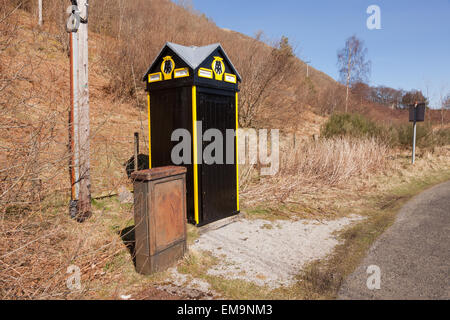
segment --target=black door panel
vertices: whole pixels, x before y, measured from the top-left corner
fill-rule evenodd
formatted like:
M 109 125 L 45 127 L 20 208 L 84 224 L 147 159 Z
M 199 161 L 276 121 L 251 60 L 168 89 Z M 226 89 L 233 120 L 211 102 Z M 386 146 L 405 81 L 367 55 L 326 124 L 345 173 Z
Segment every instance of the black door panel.
M 208 164 L 202 163 L 200 172 L 201 188 L 201 199 L 203 224 L 224 218 L 235 214 L 237 210 L 236 201 L 236 169 L 235 164 L 226 164 L 226 129 L 235 129 L 235 98 L 230 96 L 211 94 L 201 92 L 198 96 L 198 121 L 202 121 L 202 129 L 203 133 L 207 130 L 213 128 L 220 130 L 223 137 L 223 164 Z M 202 150 L 211 142 L 204 142 L 202 145 Z M 233 155 L 235 149 L 233 148 Z

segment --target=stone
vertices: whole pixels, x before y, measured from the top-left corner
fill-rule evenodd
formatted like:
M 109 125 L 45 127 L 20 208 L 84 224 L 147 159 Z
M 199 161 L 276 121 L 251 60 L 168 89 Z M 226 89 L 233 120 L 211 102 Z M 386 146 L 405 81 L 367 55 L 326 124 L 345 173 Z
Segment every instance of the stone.
M 123 204 L 124 203 L 133 203 L 133 195 L 125 186 L 121 186 L 118 190 L 118 194 L 119 202 Z

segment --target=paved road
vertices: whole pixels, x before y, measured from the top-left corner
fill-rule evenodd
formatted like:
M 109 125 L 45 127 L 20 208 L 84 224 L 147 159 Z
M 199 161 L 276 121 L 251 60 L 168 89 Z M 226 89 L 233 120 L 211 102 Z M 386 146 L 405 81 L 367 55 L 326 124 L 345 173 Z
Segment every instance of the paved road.
M 360 266 L 348 278 L 344 283 L 339 292 L 338 299 L 450 299 L 450 181 L 427 190 L 415 197 L 406 204 L 398 214 L 396 222 L 383 234 L 379 237 Z M 367 268 L 370 264 L 380 266 L 381 274 L 380 290 L 368 290 L 366 283 L 368 278 L 371 274 L 366 274 Z

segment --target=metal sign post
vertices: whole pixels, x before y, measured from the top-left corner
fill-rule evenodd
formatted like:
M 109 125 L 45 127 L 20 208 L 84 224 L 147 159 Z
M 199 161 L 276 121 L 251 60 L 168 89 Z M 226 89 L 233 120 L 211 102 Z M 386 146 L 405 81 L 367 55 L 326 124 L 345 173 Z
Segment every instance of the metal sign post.
M 416 163 L 415 162 L 416 137 L 417 133 L 417 122 L 421 122 L 424 121 L 425 113 L 425 103 L 416 103 L 412 105 L 409 105 L 409 121 L 414 123 L 413 124 L 413 136 L 412 157 L 412 164 Z

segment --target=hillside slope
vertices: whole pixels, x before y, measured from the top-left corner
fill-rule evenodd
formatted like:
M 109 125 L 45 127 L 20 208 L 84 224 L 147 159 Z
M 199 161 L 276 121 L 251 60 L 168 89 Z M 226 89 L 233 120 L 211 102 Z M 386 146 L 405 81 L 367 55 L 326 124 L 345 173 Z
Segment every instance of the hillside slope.
M 306 78 L 306 65 L 294 55 L 287 39 L 267 39 L 260 32 L 254 38 L 232 31 L 217 27 L 215 23 L 200 13 L 188 8 L 181 7 L 168 0 L 142 0 L 125 3 L 121 9 L 113 6 L 105 6 L 105 0 L 99 0 L 92 5 L 90 29 L 103 37 L 103 41 L 98 43 L 99 53 L 103 58 L 111 79 L 109 91 L 121 97 L 133 96 L 135 81 L 144 73 L 166 41 L 188 46 L 194 45 L 199 46 L 220 42 L 242 76 L 240 100 L 240 122 L 241 126 L 275 127 L 288 129 L 295 128 L 305 111 L 320 112 L 336 104 L 334 94 L 340 86 L 332 79 L 320 71 L 310 68 L 310 77 Z M 138 88 L 143 88 L 143 83 L 137 81 Z M 133 75 L 131 66 L 136 73 Z M 111 20 L 110 17 L 120 17 Z
M 179 6 L 167 0 L 141 0 L 124 4 L 121 10 L 123 19 L 109 19 L 116 9 L 100 0 L 92 4 L 90 24 L 90 94 L 92 145 L 93 194 L 98 195 L 115 190 L 120 186 L 127 183 L 122 166 L 132 155 L 133 132 L 140 132 L 142 153 L 147 153 L 147 122 L 145 95 L 140 78 L 160 48 L 167 40 L 186 45 L 201 45 L 220 41 L 243 76 L 240 96 L 241 126 L 250 125 L 257 127 L 279 128 L 285 133 L 295 132 L 299 139 L 309 139 L 314 134 L 319 134 L 320 128 L 326 117 L 318 115 L 341 109 L 345 91 L 341 85 L 322 72 L 310 67 L 310 77 L 306 77 L 305 63 L 291 55 L 289 43 L 277 42 L 275 48 L 265 43 L 236 32 L 222 29 L 200 14 Z M 62 3 L 48 1 L 44 26 L 39 29 L 36 24 L 36 18 L 26 10 L 18 9 L 2 25 L 2 51 L 0 69 L 5 79 L 1 100 L 2 141 L 6 148 L 15 148 L 13 152 L 0 154 L 0 161 L 6 168 L 13 167 L 12 171 L 3 171 L 8 182 L 24 173 L 13 164 L 25 156 L 33 166 L 32 170 L 35 177 L 41 176 L 40 169 L 47 168 L 50 161 L 53 170 L 46 170 L 46 177 L 42 177 L 44 190 L 46 181 L 52 184 L 52 189 L 65 190 L 65 175 L 67 160 L 67 116 L 69 108 L 69 63 L 67 53 L 67 34 L 60 23 Z M 406 111 L 392 110 L 383 107 L 363 103 L 353 104 L 353 108 L 383 122 L 404 122 L 407 118 Z M 269 73 L 278 71 L 269 65 L 274 62 L 284 71 L 271 78 Z M 138 29 L 151 24 L 155 31 L 133 33 Z M 243 113 L 249 110 L 253 112 L 247 120 Z M 259 100 L 254 97 L 259 92 L 263 96 Z M 280 62 L 280 55 L 287 57 Z M 108 179 L 98 178 L 107 175 Z M 150 11 L 150 16 L 143 18 Z

